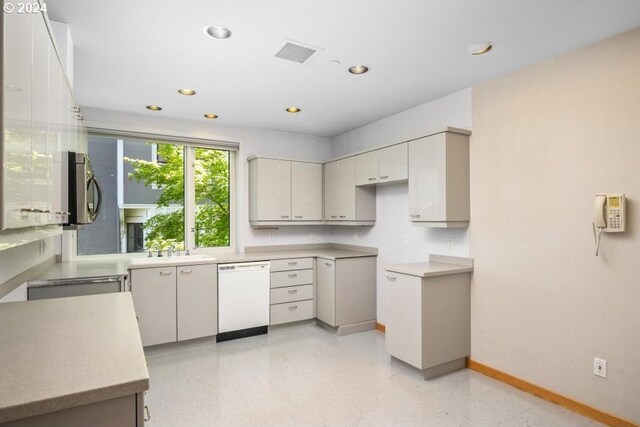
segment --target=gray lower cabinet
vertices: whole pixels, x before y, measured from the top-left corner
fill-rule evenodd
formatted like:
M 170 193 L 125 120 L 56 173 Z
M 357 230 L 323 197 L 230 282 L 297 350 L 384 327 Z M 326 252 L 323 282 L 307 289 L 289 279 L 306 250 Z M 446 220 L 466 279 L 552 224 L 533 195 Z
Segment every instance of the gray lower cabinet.
M 376 256 L 345 258 L 334 260 L 318 258 L 317 267 L 317 300 L 316 317 L 323 322 L 334 327 L 342 327 L 367 324 L 366 329 L 375 328 L 376 310 Z
M 0 424 L 3 427 L 84 427 L 88 426 L 95 427 L 143 427 L 145 419 L 143 393 L 135 394 L 107 400 L 35 416 Z
M 464 273 L 445 275 L 425 278 L 386 271 L 385 344 L 387 352 L 393 356 L 423 371 L 425 378 L 431 378 L 459 368 L 464 367 L 465 359 L 470 353 L 470 273 Z
M 162 267 L 131 270 L 131 291 L 143 346 L 147 346 L 176 341 L 177 333 L 176 310 L 177 306 L 176 283 L 176 267 Z
M 159 267 L 130 270 L 131 290 L 139 326 L 143 346 L 147 346 L 203 337 L 217 334 L 217 264 L 206 264 L 202 265 Z
M 313 318 L 315 309 L 314 304 L 314 272 L 313 268 L 314 262 L 313 258 L 295 258 L 291 259 L 275 260 L 271 261 L 272 270 L 270 276 L 270 325 L 275 325 L 299 321 Z

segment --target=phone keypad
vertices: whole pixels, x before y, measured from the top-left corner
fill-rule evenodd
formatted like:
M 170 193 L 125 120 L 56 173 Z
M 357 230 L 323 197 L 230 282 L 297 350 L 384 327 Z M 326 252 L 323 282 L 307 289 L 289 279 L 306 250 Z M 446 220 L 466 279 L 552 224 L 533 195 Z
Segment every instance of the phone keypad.
M 609 224 L 609 228 L 616 229 L 621 229 L 621 217 L 620 210 L 618 209 L 610 209 Z

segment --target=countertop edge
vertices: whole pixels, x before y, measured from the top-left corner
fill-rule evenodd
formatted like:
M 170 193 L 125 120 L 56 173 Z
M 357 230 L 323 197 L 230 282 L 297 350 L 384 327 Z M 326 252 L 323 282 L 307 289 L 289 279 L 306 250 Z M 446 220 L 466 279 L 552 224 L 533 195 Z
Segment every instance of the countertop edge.
M 430 271 L 423 271 L 420 273 L 413 269 L 407 269 L 396 266 L 390 265 L 388 266 L 383 266 L 383 270 L 396 273 L 409 275 L 423 278 L 465 273 L 470 273 L 474 271 L 473 267 L 449 265 L 453 268 L 444 270 Z
M 149 390 L 149 377 L 146 377 L 97 389 L 83 391 L 42 400 L 14 405 L 0 409 L 0 423 L 3 423 L 74 408 L 143 392 Z

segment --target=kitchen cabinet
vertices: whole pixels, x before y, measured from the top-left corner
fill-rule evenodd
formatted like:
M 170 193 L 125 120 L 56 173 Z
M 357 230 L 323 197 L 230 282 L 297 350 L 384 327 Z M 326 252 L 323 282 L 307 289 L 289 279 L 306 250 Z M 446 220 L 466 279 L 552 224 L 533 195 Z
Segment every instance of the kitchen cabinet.
M 3 14 L 4 39 L 12 41 L 2 46 L 2 71 L 4 82 L 0 89 L 2 97 L 2 141 L 0 147 L 0 154 L 3 164 L 0 181 L 0 229 L 11 229 L 65 223 L 67 219 L 62 211 L 64 191 L 62 180 L 62 150 L 68 149 L 86 153 L 88 135 L 78 108 L 74 101 L 52 40 L 43 14 L 39 13 Z
M 130 275 L 131 285 L 131 291 L 143 346 L 147 346 L 171 342 L 175 342 L 177 338 L 177 318 L 176 267 L 156 267 L 158 268 L 138 269 L 132 270 Z
M 291 161 L 291 212 L 293 221 L 322 221 L 322 164 L 296 161 Z
M 321 221 L 323 205 L 322 196 L 322 164 L 319 163 L 257 157 L 251 157 L 249 161 L 249 196 L 250 202 L 249 211 L 251 224 L 255 226 L 294 223 L 306 223 L 310 221 Z
M 325 164 L 325 198 L 326 202 L 325 221 L 340 221 L 365 225 L 372 225 L 376 217 L 375 194 L 375 187 L 356 187 L 356 157 L 349 157 Z
M 215 335 L 217 334 L 217 270 L 216 265 L 177 266 L 177 340 L 179 341 Z
M 356 186 L 402 182 L 408 180 L 408 163 L 407 142 L 356 155 Z
M 204 264 L 203 265 L 158 267 L 141 269 L 134 269 L 130 271 L 131 290 L 139 326 L 143 346 L 147 346 L 215 335 L 218 331 L 217 318 L 217 264 Z
M 317 259 L 316 287 L 316 317 L 327 325 L 337 328 L 337 333 L 341 335 L 375 328 L 376 310 L 376 256 L 365 256 L 367 257 L 344 258 L 335 260 L 322 258 Z
M 421 370 L 425 378 L 431 378 L 456 369 L 464 367 L 465 359 L 470 353 L 470 273 L 463 273 L 424 277 L 385 271 L 386 292 L 385 347 L 391 355 Z
M 452 131 L 446 131 L 409 142 L 409 211 L 410 219 L 416 225 L 447 228 L 466 227 L 470 219 L 469 145 L 469 132 L 465 131 L 456 132 Z
M 314 318 L 314 294 L 313 285 L 314 281 L 313 258 L 295 258 L 293 259 L 275 260 L 271 261 L 270 286 L 270 325 L 276 325 Z

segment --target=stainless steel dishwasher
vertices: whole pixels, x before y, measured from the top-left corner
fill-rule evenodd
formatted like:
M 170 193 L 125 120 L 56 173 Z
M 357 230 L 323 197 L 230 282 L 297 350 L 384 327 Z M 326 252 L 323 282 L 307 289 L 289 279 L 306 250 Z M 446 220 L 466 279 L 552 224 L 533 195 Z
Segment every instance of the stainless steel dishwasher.
M 120 292 L 124 291 L 124 282 L 125 276 L 116 275 L 118 276 L 110 276 L 75 278 L 37 281 L 36 283 L 29 282 L 28 289 L 28 300 L 35 300 L 66 297 L 101 294 Z

